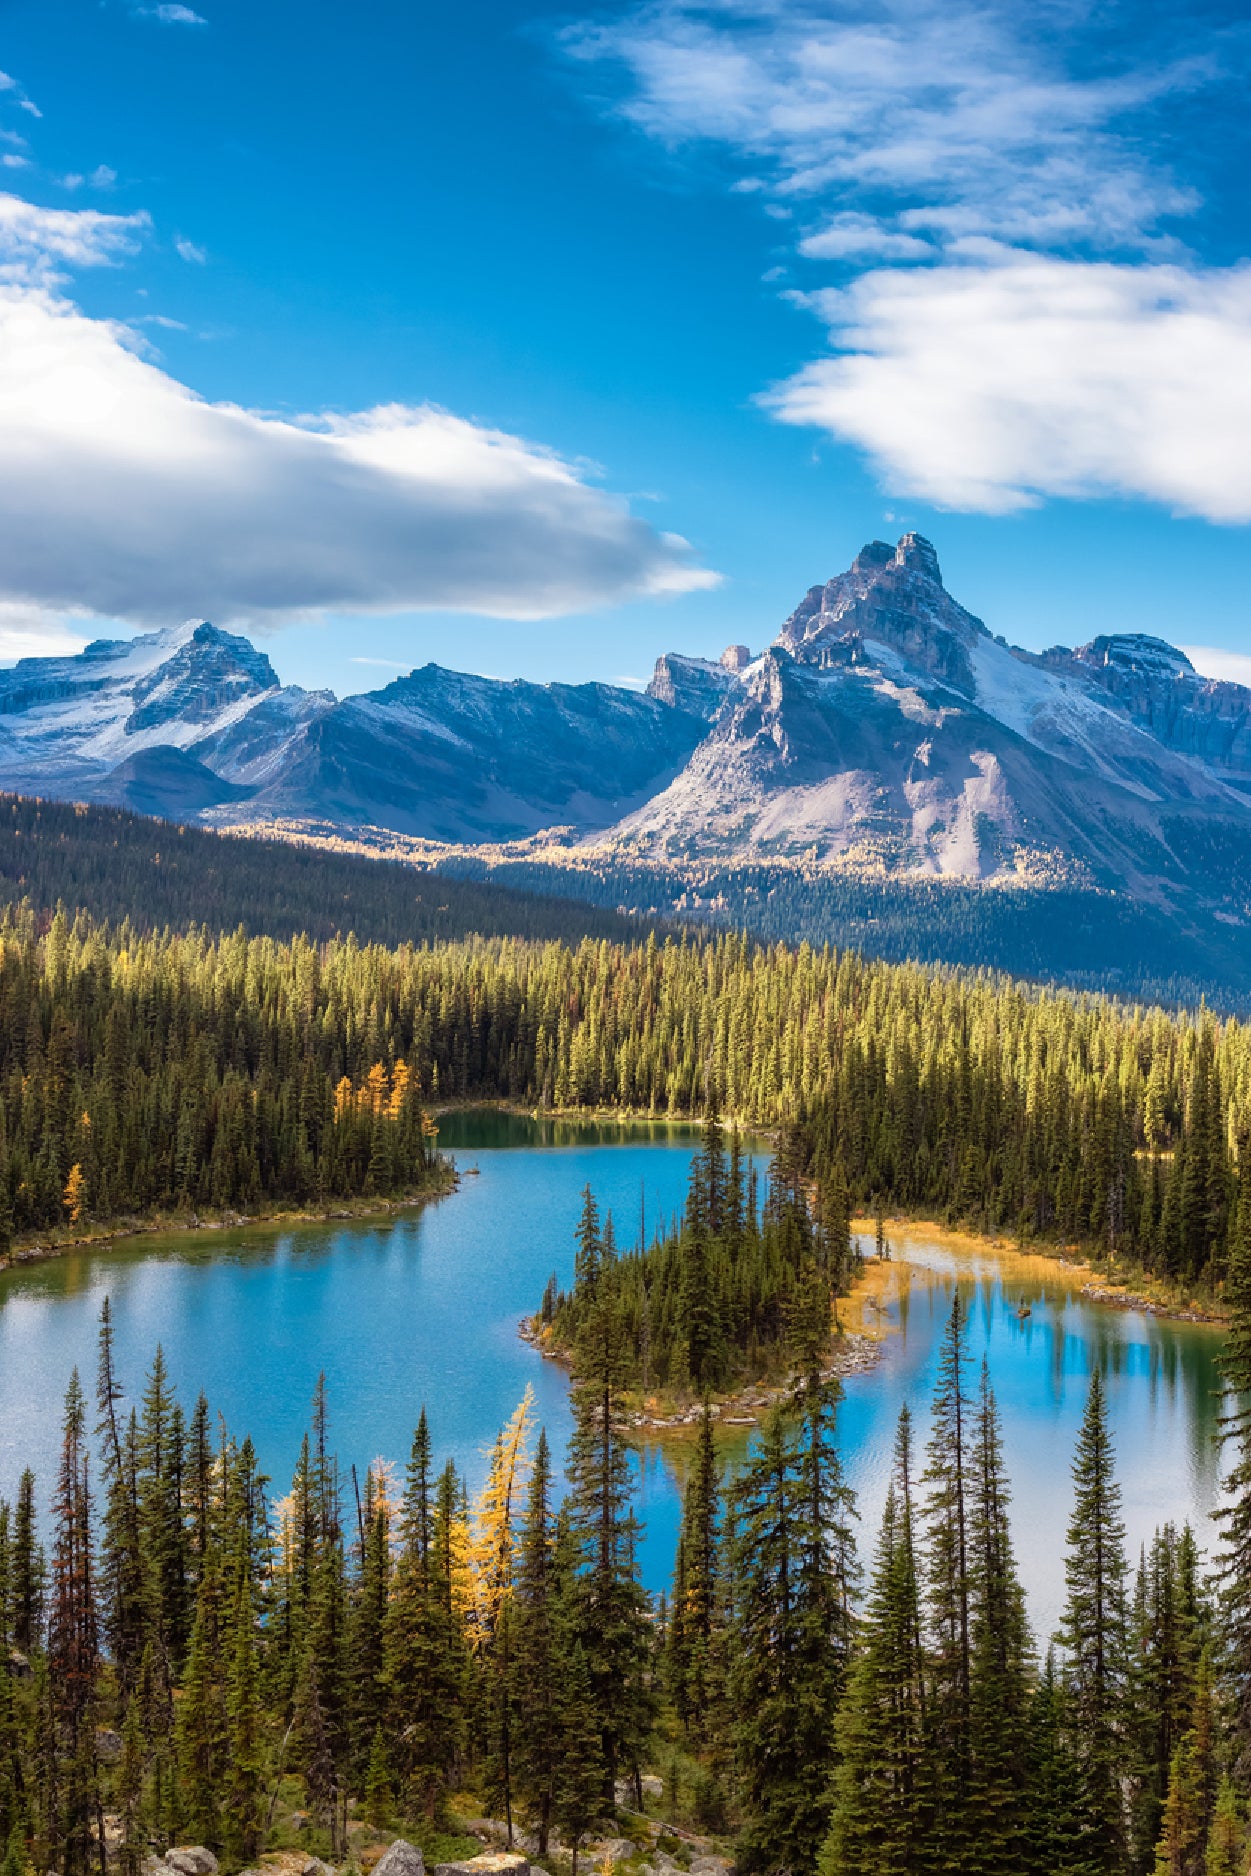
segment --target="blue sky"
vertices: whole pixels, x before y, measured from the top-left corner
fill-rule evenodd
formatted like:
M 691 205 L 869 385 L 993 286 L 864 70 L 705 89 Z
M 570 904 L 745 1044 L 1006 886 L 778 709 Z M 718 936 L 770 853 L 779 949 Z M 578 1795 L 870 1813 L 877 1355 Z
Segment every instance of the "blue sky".
M 1139 629 L 1228 656 L 1251 655 L 1251 292 L 1246 201 L 1249 37 L 1234 8 L 1011 6 L 660 1 L 557 12 L 532 3 L 434 7 L 208 0 L 189 6 L 86 0 L 0 0 L 0 581 L 0 650 L 12 655 L 204 613 L 260 635 L 285 680 L 360 690 L 427 659 L 504 676 L 644 679 L 657 652 L 764 643 L 807 586 L 841 569 L 864 540 L 918 527 L 936 541 L 950 588 L 996 630 L 1032 647 Z

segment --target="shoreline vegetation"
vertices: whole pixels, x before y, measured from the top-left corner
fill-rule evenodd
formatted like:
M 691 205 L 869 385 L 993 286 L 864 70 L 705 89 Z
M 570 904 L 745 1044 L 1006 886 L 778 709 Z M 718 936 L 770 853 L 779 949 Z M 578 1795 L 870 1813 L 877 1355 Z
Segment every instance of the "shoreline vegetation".
M 328 1206 L 412 1188 L 431 1142 L 419 1133 L 425 1110 L 453 1100 L 501 1100 L 552 1114 L 614 1112 L 691 1121 L 715 1103 L 761 1131 L 799 1140 L 797 1178 L 843 1192 L 850 1212 L 936 1218 L 1021 1245 L 1081 1247 L 1102 1282 L 1126 1279 L 1150 1301 L 1206 1310 L 1225 1284 L 1237 1173 L 1251 1135 L 1251 1029 L 1201 1010 L 1188 1017 L 934 969 L 869 963 L 854 954 L 760 946 L 744 936 L 569 945 L 495 937 L 424 947 L 190 933 L 153 935 L 12 909 L 0 916 L 0 1246 L 48 1243 L 67 1223 Z
M 363 1221 L 418 1209 L 457 1190 L 460 1178 L 450 1164 L 434 1165 L 429 1182 L 400 1193 L 342 1200 L 326 1205 L 258 1207 L 255 1212 L 156 1213 L 146 1218 L 124 1218 L 100 1223 L 81 1233 L 65 1226 L 45 1237 L 13 1241 L 6 1253 L 0 1255 L 0 1273 L 88 1250 L 124 1249 L 153 1237 L 177 1237 L 239 1230 L 277 1228 L 340 1221 Z
M 49 1232 L 13 1237 L 6 1252 L 0 1252 L 0 1273 L 86 1250 L 119 1249 L 151 1237 L 368 1219 L 416 1208 L 456 1191 L 464 1172 L 441 1159 L 432 1170 L 431 1182 L 403 1193 L 304 1206 L 262 1205 L 253 1211 L 156 1212 L 148 1216 L 95 1221 L 85 1232 L 63 1224 Z M 1179 1293 L 1179 1287 L 1132 1264 L 1120 1271 L 1079 1244 L 1008 1243 L 997 1233 L 981 1234 L 928 1217 L 893 1211 L 876 1219 L 860 1214 L 849 1221 L 852 1234 L 861 1241 L 874 1238 L 879 1228 L 898 1239 L 923 1234 L 938 1244 L 970 1248 L 1001 1261 L 1036 1258 L 1055 1270 L 1086 1277 L 1079 1293 L 1087 1300 L 1168 1320 L 1225 1326 L 1231 1311 L 1220 1296 Z M 514 1100 L 471 1097 L 442 1100 L 426 1108 L 436 1136 L 441 1115 L 488 1109 L 539 1121 L 625 1126 L 648 1125 L 697 1133 L 699 1117 L 632 1109 L 596 1107 L 541 1108 Z M 857 1344 L 866 1338 L 848 1337 L 854 1347 L 843 1348 L 844 1328 L 834 1336 L 830 1374 L 859 1372 L 876 1364 L 877 1356 Z M 677 1431 L 696 1422 L 698 1403 L 685 1400 L 649 1409 L 641 1425 Z M 528 1317 L 519 1326 L 519 1335 L 548 1359 L 568 1360 L 532 1329 Z M 777 1133 L 735 1116 L 731 1123 L 747 1139 L 775 1140 Z M 717 1402 L 724 1416 L 727 1405 L 743 1404 L 741 1394 Z M 863 1273 L 849 1299 L 854 1302 L 865 1277 Z M 762 1413 L 768 1404 L 763 1397 L 754 1404 Z M 865 1260 L 869 1269 L 882 1260 Z

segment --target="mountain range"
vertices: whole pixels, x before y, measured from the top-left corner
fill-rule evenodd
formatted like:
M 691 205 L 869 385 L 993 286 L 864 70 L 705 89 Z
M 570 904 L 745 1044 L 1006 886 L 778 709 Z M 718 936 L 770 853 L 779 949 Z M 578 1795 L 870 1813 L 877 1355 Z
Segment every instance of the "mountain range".
M 1117 633 L 1036 654 L 1008 644 L 946 592 L 933 545 L 911 532 L 894 545 L 871 541 L 843 574 L 811 589 L 761 653 L 735 644 L 716 662 L 670 653 L 659 659 L 645 694 L 613 685 L 503 682 L 426 665 L 372 693 L 345 698 L 280 684 L 268 657 L 245 638 L 199 622 L 123 641 L 96 641 L 75 657 L 25 659 L 0 674 L 0 786 L 15 792 L 110 802 L 167 818 L 217 825 L 372 829 L 465 852 L 492 850 L 583 865 L 593 856 L 656 869 L 798 866 L 897 880 L 1092 889 L 1239 927 L 1251 897 L 1251 689 L 1199 676 L 1183 652 L 1153 636 Z

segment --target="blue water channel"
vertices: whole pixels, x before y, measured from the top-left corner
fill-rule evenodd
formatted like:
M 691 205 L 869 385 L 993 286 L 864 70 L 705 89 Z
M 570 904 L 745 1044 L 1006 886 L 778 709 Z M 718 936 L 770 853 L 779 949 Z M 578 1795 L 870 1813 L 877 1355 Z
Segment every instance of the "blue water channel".
M 564 1374 L 517 1338 L 518 1317 L 535 1309 L 550 1272 L 569 1282 L 582 1189 L 589 1183 L 626 1244 L 651 1236 L 680 1210 L 697 1137 L 686 1128 L 542 1120 L 484 1110 L 442 1116 L 441 1139 L 464 1173 L 457 1191 L 423 1209 L 383 1219 L 149 1237 L 0 1273 L 0 1494 L 12 1496 L 22 1465 L 33 1464 L 45 1499 L 54 1477 L 61 1397 L 75 1364 L 93 1393 L 99 1304 L 111 1296 L 120 1373 L 134 1398 L 159 1341 L 188 1410 L 201 1389 L 237 1436 L 250 1433 L 277 1495 L 287 1488 L 319 1372 L 327 1374 L 333 1436 L 345 1470 L 385 1456 L 402 1467 L 423 1402 L 440 1458 L 452 1456 L 475 1488 L 484 1474 L 484 1451 L 529 1384 L 556 1452 L 563 1450 L 570 1425 Z M 991 1252 L 916 1231 L 899 1238 L 879 1308 L 862 1312 L 883 1343 L 879 1367 L 849 1379 L 840 1421 L 848 1476 L 860 1499 L 862 1556 L 871 1555 L 899 1404 L 912 1405 L 923 1442 L 942 1326 L 958 1281 L 969 1304 L 974 1361 L 986 1354 L 1003 1414 L 1018 1554 L 1036 1628 L 1048 1634 L 1061 1604 L 1071 1455 L 1092 1365 L 1107 1378 L 1132 1555 L 1162 1520 L 1190 1518 L 1210 1546 L 1218 1479 L 1214 1444 L 1220 1334 L 1207 1326 L 1162 1321 L 1084 1301 L 1078 1277 L 1052 1265 L 1004 1263 Z M 645 1446 L 638 1460 L 643 1565 L 649 1588 L 668 1585 L 687 1447 Z

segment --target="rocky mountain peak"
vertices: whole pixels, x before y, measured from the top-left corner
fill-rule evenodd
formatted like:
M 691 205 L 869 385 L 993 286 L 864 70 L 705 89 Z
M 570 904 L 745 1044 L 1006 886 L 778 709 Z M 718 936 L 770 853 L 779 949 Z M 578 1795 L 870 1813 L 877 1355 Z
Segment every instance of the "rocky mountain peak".
M 1195 676 L 1194 668 L 1188 657 L 1179 649 L 1156 637 L 1144 634 L 1100 635 L 1086 645 L 1074 648 L 1071 657 L 1094 669 L 1113 667 L 1119 671 L 1167 679 L 1179 676 Z
M 987 630 L 980 620 L 960 606 L 944 588 L 934 545 L 916 532 L 907 532 L 893 548 L 880 540 L 865 544 L 846 573 L 809 590 L 774 641 L 801 661 L 826 665 L 848 661 L 844 641 L 883 646 L 921 670 L 968 694 L 974 686 L 969 649 Z
M 228 633 L 204 621 L 169 635 L 177 647 L 134 683 L 130 693 L 134 706 L 125 726 L 129 736 L 174 719 L 185 723 L 206 722 L 216 718 L 227 708 L 278 688 L 278 678 L 268 657 L 242 636 Z
M 900 538 L 893 556 L 893 565 L 920 574 L 941 588 L 942 578 L 936 550 L 929 540 L 915 531 L 908 531 Z

